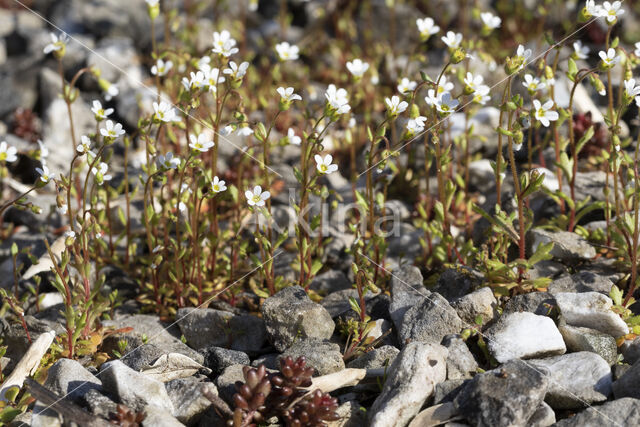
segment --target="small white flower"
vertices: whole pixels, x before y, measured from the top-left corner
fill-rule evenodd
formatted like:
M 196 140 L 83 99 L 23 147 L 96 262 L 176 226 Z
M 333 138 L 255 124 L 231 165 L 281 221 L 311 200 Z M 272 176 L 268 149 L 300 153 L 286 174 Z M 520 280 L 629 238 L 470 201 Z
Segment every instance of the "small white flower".
M 282 43 L 276 44 L 275 49 L 281 61 L 293 60 L 297 60 L 299 56 L 299 48 L 295 45 L 291 45 L 287 42 L 280 42 Z
M 586 0 L 585 5 L 585 9 L 587 13 L 588 14 L 592 16 L 600 16 L 602 6 L 598 5 L 595 4 L 595 0 Z
M 434 89 L 429 89 L 427 98 L 425 96 L 425 101 L 428 105 L 435 106 L 437 110 L 443 115 L 447 115 L 452 112 L 458 106 L 459 102 L 457 99 L 453 98 L 449 92 L 445 92 L 441 93 L 436 96 Z
M 635 46 L 634 54 L 638 57 L 640 57 L 640 42 L 636 42 L 634 46 Z
M 174 156 L 172 152 L 167 152 L 166 155 L 159 155 L 157 159 L 157 163 L 160 168 L 169 169 L 176 169 L 180 164 L 180 158 Z
M 529 59 L 532 53 L 531 49 L 525 49 L 524 45 L 519 45 L 516 52 L 516 57 L 521 63 L 520 67 L 519 67 L 518 71 L 523 69 L 526 65 L 527 60 Z
M 543 105 L 541 105 L 540 101 L 536 99 L 533 100 L 534 111 L 534 115 L 535 119 L 541 122 L 543 126 L 548 127 L 551 121 L 555 121 L 559 119 L 559 115 L 556 111 L 550 110 L 553 108 L 554 104 L 553 100 L 549 100 Z
M 483 84 L 484 80 L 482 75 L 478 75 L 474 76 L 471 72 L 467 72 L 465 79 L 464 77 L 464 82 L 467 87 L 474 93 L 477 89 L 477 88 Z
M 637 96 L 635 99 L 636 106 L 637 105 L 640 109 L 640 96 Z
M 420 133 L 424 130 L 425 123 L 426 121 L 426 117 L 420 116 L 419 116 L 414 119 L 410 119 L 406 125 L 407 131 L 410 137 L 411 136 Z
M 301 137 L 297 136 L 293 128 L 289 128 L 287 132 L 287 140 L 290 144 L 295 145 L 300 145 L 301 143 Z
M 484 12 L 479 16 L 481 16 L 481 20 L 482 20 L 485 27 L 489 29 L 496 29 L 500 27 L 502 22 L 500 17 L 496 16 L 489 12 Z
M 210 92 L 215 93 L 217 90 L 217 85 L 224 82 L 225 78 L 220 75 L 220 70 L 217 68 L 210 68 L 206 67 L 202 72 L 204 75 L 204 85 L 207 86 Z
M 247 125 L 244 126 L 240 126 L 236 131 L 239 136 L 240 136 L 246 137 L 251 135 L 255 132 Z
M 358 78 L 362 77 L 365 72 L 369 69 L 369 64 L 359 59 L 355 59 L 346 63 L 346 67 L 353 76 Z
M 202 70 L 206 67 L 210 67 L 211 57 L 207 56 L 204 56 L 202 57 L 196 61 L 196 67 L 198 70 Z
M 232 125 L 228 125 L 219 131 L 219 133 L 220 135 L 225 136 L 231 135 L 235 130 L 235 129 Z
M 332 155 L 328 154 L 323 158 L 321 155 L 317 154 L 314 157 L 316 164 L 317 171 L 321 174 L 329 174 L 334 172 L 338 170 L 338 166 L 336 164 L 332 164 L 333 159 Z
M 325 97 L 331 108 L 335 110 L 337 114 L 343 114 L 349 112 L 351 107 L 348 103 L 348 94 L 346 90 L 342 88 L 336 88 L 336 85 L 330 84 L 326 90 Z
M 446 35 L 446 36 L 441 37 L 442 41 L 450 48 L 452 49 L 456 49 L 461 46 L 460 45 L 464 36 L 460 33 L 455 33 L 452 31 L 448 31 Z
M 87 153 L 90 152 L 91 142 L 90 138 L 86 135 L 82 135 L 81 138 L 81 143 L 76 147 L 76 151 L 81 154 Z
M 440 27 L 436 25 L 433 19 L 429 17 L 422 19 L 417 19 L 416 22 L 422 40 L 425 41 L 431 36 L 439 32 Z
M 51 180 L 50 173 L 50 172 L 46 164 L 42 164 L 42 168 L 36 168 L 36 173 L 37 171 L 40 175 L 39 179 L 43 182 L 47 183 Z
M 183 77 L 182 83 L 186 90 L 197 89 L 202 89 L 205 85 L 205 75 L 203 71 L 199 71 L 195 72 L 191 72 L 190 75 L 191 78 Z M 209 69 L 208 66 L 204 69 Z
M 101 161 L 97 168 L 93 167 L 91 171 L 94 175 L 98 184 L 98 185 L 102 185 L 104 181 L 108 181 L 112 179 L 112 176 L 109 174 L 107 174 L 108 170 L 108 165 Z
M 302 100 L 302 97 L 299 95 L 294 93 L 294 88 L 292 87 L 287 87 L 286 89 L 282 87 L 277 87 L 277 91 L 283 101 L 288 103 L 297 100 Z
M 618 16 L 624 14 L 624 9 L 621 9 L 621 1 L 614 1 L 612 4 L 608 1 L 604 1 L 598 12 L 600 16 L 606 18 L 607 22 L 610 24 L 615 22 Z
M 223 30 L 222 32 L 213 32 L 213 46 L 212 51 L 225 57 L 229 57 L 229 56 L 238 52 L 238 48 L 235 47 L 236 43 L 235 39 L 231 38 L 229 31 Z
M 590 50 L 587 46 L 583 46 L 581 41 L 577 39 L 577 41 L 573 43 L 574 52 L 573 56 L 577 59 L 587 59 L 589 54 Z
M 249 190 L 245 191 L 245 196 L 250 207 L 251 206 L 256 206 L 261 207 L 265 205 L 265 201 L 270 198 L 270 191 L 262 191 L 262 186 L 258 185 L 254 187 L 253 192 Z
M 225 184 L 226 184 L 224 180 L 219 180 L 218 176 L 214 176 L 213 180 L 211 184 L 211 190 L 215 193 L 219 193 L 225 191 L 227 188 Z
M 453 90 L 454 86 L 453 82 L 449 82 L 447 77 L 444 75 L 441 76 L 438 86 L 438 93 L 449 92 Z
M 94 100 L 92 104 L 92 106 L 91 110 L 95 116 L 96 120 L 100 121 L 104 120 L 114 112 L 114 108 L 110 108 L 104 109 L 102 106 L 101 102 L 98 100 Z
M 151 67 L 151 71 L 152 75 L 161 77 L 166 75 L 172 68 L 174 64 L 170 61 L 166 61 L 166 62 L 161 59 L 158 59 L 156 63 L 156 64 Z
M 531 75 L 527 73 L 524 77 L 524 82 L 522 83 L 525 88 L 531 93 L 535 93 L 537 91 L 545 88 L 545 83 L 540 82 L 539 78 L 535 78 Z
M 399 93 L 404 94 L 408 92 L 411 92 L 415 90 L 417 86 L 417 82 L 411 80 L 405 77 L 404 79 L 403 77 L 400 83 L 397 87 L 397 89 Z
M 116 84 L 110 84 L 107 89 L 104 95 L 104 98 L 106 101 L 110 101 L 114 98 L 119 95 L 119 90 Z
M 222 72 L 229 75 L 235 79 L 240 79 L 244 77 L 249 66 L 249 63 L 245 61 L 238 65 L 233 61 L 229 61 L 228 68 Z
M 475 94 L 474 92 L 473 102 L 483 105 L 485 105 L 491 98 L 489 95 L 490 90 L 489 86 L 485 85 L 481 85 L 476 88 Z
M 385 102 L 387 106 L 388 114 L 395 116 L 402 113 L 407 109 L 408 105 L 407 101 L 401 101 L 398 96 L 395 95 L 390 98 L 385 98 Z
M 123 127 L 120 123 L 115 123 L 108 119 L 105 124 L 105 128 L 101 128 L 100 131 L 101 135 L 106 138 L 112 138 L 114 139 L 120 136 L 125 134 Z
M 159 0 L 145 0 L 148 6 L 151 7 L 155 7 L 159 5 Z
M 532 173 L 536 172 L 539 174 L 544 175 L 544 178 L 542 184 L 545 188 L 552 192 L 556 192 L 559 188 L 559 184 L 557 179 L 553 172 L 545 168 L 540 167 L 532 170 Z
M 4 162 L 11 163 L 15 162 L 17 159 L 17 150 L 14 146 L 9 146 L 5 140 L 0 143 L 0 162 Z
M 620 61 L 620 57 L 616 56 L 616 52 L 614 48 L 610 48 L 606 51 L 608 52 L 601 51 L 600 50 L 598 54 L 602 61 L 602 64 L 606 67 L 611 67 L 618 63 Z
M 214 142 L 208 138 L 205 134 L 201 134 L 197 136 L 193 134 L 189 135 L 190 142 L 189 147 L 195 150 L 202 152 L 207 152 L 210 148 L 214 146 Z
M 69 38 L 66 33 L 61 33 L 60 36 L 53 33 L 50 33 L 51 42 L 45 46 L 43 50 L 44 54 L 48 54 L 52 52 L 59 51 L 65 48 L 65 47 L 68 42 Z
M 163 102 L 158 103 L 153 101 L 154 117 L 157 121 L 168 123 L 172 122 L 179 121 L 179 119 L 176 115 L 175 111 L 170 104 Z
M 625 91 L 627 96 L 631 98 L 640 95 L 640 86 L 636 86 L 636 80 L 632 78 L 633 79 L 625 80 L 624 83 Z
M 187 210 L 187 206 L 184 202 L 180 201 L 175 207 L 182 213 L 183 213 Z
M 65 203 L 60 206 L 57 206 L 56 209 L 57 213 L 62 216 L 67 214 L 68 210 L 68 205 Z
M 39 146 L 40 158 L 42 159 L 46 159 L 49 155 L 49 151 L 48 149 L 42 141 L 38 139 L 37 142 Z

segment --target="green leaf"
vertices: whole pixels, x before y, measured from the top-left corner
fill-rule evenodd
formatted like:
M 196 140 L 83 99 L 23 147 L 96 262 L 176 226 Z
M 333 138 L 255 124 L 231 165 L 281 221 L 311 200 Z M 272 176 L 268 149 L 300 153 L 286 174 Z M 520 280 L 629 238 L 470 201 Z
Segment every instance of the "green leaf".
M 538 245 L 536 249 L 534 254 L 529 258 L 528 263 L 531 267 L 532 266 L 541 261 L 551 259 L 550 251 L 553 249 L 553 242 L 549 242 L 547 243 Z
M 580 153 L 580 152 L 584 146 L 594 135 L 595 129 L 594 131 L 594 126 L 590 126 L 586 132 L 580 139 L 576 145 L 576 153 Z
M 575 78 L 578 72 L 578 70 L 577 66 L 575 62 L 572 58 L 569 58 L 568 63 L 568 69 L 567 76 L 571 81 L 575 81 Z
M 621 306 L 623 301 L 623 292 L 615 285 L 613 285 L 609 294 L 610 298 L 611 298 L 615 305 Z

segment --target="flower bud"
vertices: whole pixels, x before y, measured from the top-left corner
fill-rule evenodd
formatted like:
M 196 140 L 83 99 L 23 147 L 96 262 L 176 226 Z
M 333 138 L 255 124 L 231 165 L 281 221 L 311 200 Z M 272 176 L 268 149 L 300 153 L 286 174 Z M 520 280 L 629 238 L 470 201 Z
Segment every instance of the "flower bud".
M 466 56 L 466 54 L 463 48 L 456 48 L 456 49 L 452 51 L 450 55 L 450 59 L 451 63 L 456 64 L 457 64 L 464 60 Z

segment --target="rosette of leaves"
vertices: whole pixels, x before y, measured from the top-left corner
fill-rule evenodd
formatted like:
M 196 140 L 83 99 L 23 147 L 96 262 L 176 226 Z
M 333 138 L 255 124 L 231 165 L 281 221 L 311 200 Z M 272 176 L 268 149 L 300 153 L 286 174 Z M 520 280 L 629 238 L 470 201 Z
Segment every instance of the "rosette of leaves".
M 313 427 L 326 426 L 325 421 L 336 421 L 340 418 L 335 411 L 338 407 L 338 402 L 336 398 L 331 397 L 328 393 L 324 393 L 319 390 L 315 390 L 309 397 L 293 407 L 292 409 L 288 410 L 285 416 L 288 425 L 292 427 L 297 427 L 308 426 Z

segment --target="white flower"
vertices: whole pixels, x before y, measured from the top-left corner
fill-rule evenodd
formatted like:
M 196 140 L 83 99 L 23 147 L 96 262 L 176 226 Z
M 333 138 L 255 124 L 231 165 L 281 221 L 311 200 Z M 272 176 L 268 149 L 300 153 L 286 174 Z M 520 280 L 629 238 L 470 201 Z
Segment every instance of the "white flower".
M 292 87 L 287 87 L 286 89 L 282 87 L 277 87 L 277 91 L 283 101 L 288 103 L 297 100 L 302 100 L 302 97 L 299 95 L 294 93 L 294 88 Z
M 416 22 L 422 40 L 425 41 L 432 35 L 438 33 L 440 29 L 440 27 L 436 25 L 433 19 L 429 17 L 422 19 L 417 19 Z
M 68 42 L 69 38 L 66 33 L 61 33 L 60 36 L 50 32 L 50 37 L 52 42 L 46 45 L 43 50 L 44 54 L 48 54 L 52 52 L 63 50 Z
M 363 76 L 363 75 L 369 68 L 369 64 L 359 59 L 355 59 L 346 63 L 346 67 L 353 76 L 358 78 Z
M 238 48 L 235 47 L 236 43 L 235 39 L 231 38 L 230 34 L 226 29 L 221 32 L 213 32 L 213 46 L 212 51 L 225 57 L 229 57 L 229 56 L 238 52 Z
M 225 184 L 226 184 L 224 180 L 219 180 L 218 176 L 214 176 L 213 180 L 211 184 L 211 190 L 215 193 L 219 193 L 225 191 L 227 188 Z
M 180 201 L 175 207 L 182 213 L 183 213 L 187 210 L 187 206 L 184 202 Z
M 95 116 L 96 120 L 100 121 L 104 120 L 114 112 L 114 108 L 110 108 L 104 109 L 102 106 L 101 102 L 97 100 L 93 100 L 92 106 L 91 110 Z
M 270 198 L 270 192 L 268 191 L 263 192 L 261 187 L 262 186 L 258 185 L 254 187 L 253 192 L 249 190 L 245 191 L 245 196 L 250 207 L 251 206 L 256 206 L 261 207 L 265 205 L 265 201 Z
M 145 0 L 148 6 L 151 7 L 155 7 L 159 5 L 159 0 Z
M 442 41 L 450 48 L 455 49 L 459 47 L 462 41 L 463 37 L 461 33 L 455 33 L 452 31 L 448 31 L 446 35 L 446 36 L 441 37 Z
M 214 142 L 208 138 L 205 134 L 201 134 L 197 136 L 192 134 L 189 136 L 190 142 L 189 147 L 195 150 L 202 152 L 207 152 L 210 148 L 214 146 Z
M 17 150 L 14 146 L 9 146 L 5 140 L 0 143 L 0 162 L 5 162 L 12 163 L 17 160 L 16 152 L 17 154 Z
M 595 4 L 595 0 L 586 0 L 585 5 L 585 9 L 587 13 L 588 14 L 592 16 L 600 16 L 602 6 L 598 5 Z
M 240 79 L 244 77 L 249 66 L 249 62 L 243 62 L 238 66 L 234 61 L 230 61 L 228 65 L 229 67 L 222 72 L 229 75 L 235 79 Z
M 500 17 L 496 16 L 489 12 L 484 12 L 479 16 L 481 16 L 481 20 L 482 20 L 485 27 L 489 29 L 495 29 L 500 27 L 501 23 L 502 22 Z
M 249 2 L 248 9 L 253 12 L 257 11 L 258 9 L 258 0 L 249 0 Z
M 47 183 L 51 180 L 50 173 L 50 172 L 46 164 L 42 164 L 42 168 L 36 168 L 36 172 L 40 173 L 40 178 L 39 178 L 42 182 Z
M 163 102 L 158 103 L 153 101 L 154 117 L 157 121 L 159 121 L 167 123 L 172 122 L 179 121 L 179 119 L 176 115 L 175 111 L 170 104 Z
M 579 40 L 573 43 L 574 53 L 574 57 L 577 59 L 587 59 L 590 51 L 591 50 L 587 47 L 582 45 L 582 42 Z
M 104 181 L 108 181 L 112 179 L 111 175 L 107 174 L 108 170 L 108 165 L 101 161 L 97 168 L 93 167 L 91 171 L 95 175 L 98 185 L 102 185 Z
M 606 51 L 608 52 L 601 51 L 600 50 L 598 54 L 601 59 L 604 66 L 607 67 L 611 67 L 618 63 L 620 61 L 620 57 L 616 56 L 616 52 L 614 48 L 610 48 Z
M 438 93 L 449 92 L 453 90 L 454 86 L 453 82 L 449 82 L 446 76 L 442 75 L 439 82 L 438 87 Z
M 70 241 L 71 243 L 75 240 L 76 236 L 76 233 L 72 230 L 68 230 L 64 232 L 65 241 Z
M 254 132 L 250 127 L 245 125 L 240 127 L 236 130 L 237 134 L 244 137 L 252 135 Z
M 553 108 L 554 104 L 553 100 L 549 100 L 543 105 L 541 105 L 540 101 L 536 99 L 533 100 L 534 112 L 534 118 L 541 122 L 543 126 L 548 127 L 551 121 L 555 121 L 559 119 L 559 115 L 556 111 L 550 110 Z
M 232 125 L 228 125 L 219 131 L 219 134 L 223 136 L 227 136 L 231 134 L 235 131 L 235 129 Z
M 349 112 L 351 107 L 348 103 L 348 94 L 346 90 L 342 88 L 336 88 L 336 85 L 330 84 L 327 89 L 325 93 L 325 97 L 332 109 L 334 109 L 337 114 L 343 114 Z
M 636 106 L 637 105 L 640 109 L 640 96 L 637 96 L 635 99 Z
M 65 215 L 66 215 L 68 211 L 68 205 L 65 203 L 58 207 L 57 205 L 56 210 L 60 216 Z
M 152 75 L 161 77 L 166 75 L 172 68 L 174 64 L 170 61 L 166 61 L 166 62 L 161 59 L 158 59 L 156 63 L 156 64 L 151 67 L 151 71 Z
M 405 77 L 404 79 L 403 77 L 400 83 L 397 87 L 397 89 L 399 93 L 404 94 L 408 92 L 411 92 L 415 90 L 417 86 L 417 82 L 411 80 Z
M 115 123 L 108 119 L 105 124 L 105 128 L 101 128 L 100 131 L 101 135 L 106 138 L 116 138 L 120 136 L 125 134 L 123 127 L 120 123 Z
M 110 101 L 114 98 L 119 95 L 119 90 L 116 84 L 110 84 L 107 89 L 104 95 L 104 98 L 106 101 Z
M 388 110 L 388 114 L 395 116 L 404 112 L 407 108 L 409 104 L 405 101 L 401 101 L 398 96 L 395 95 L 390 98 L 385 98 L 385 102 Z
M 46 159 L 49 155 L 49 151 L 48 149 L 42 141 L 38 139 L 37 142 L 39 147 L 40 157 L 42 159 Z
M 473 76 L 473 74 L 469 72 L 467 72 L 465 79 L 464 77 L 464 82 L 467 87 L 472 91 L 472 93 L 476 91 L 478 87 L 482 85 L 484 80 L 482 75 L 479 75 Z
M 220 76 L 220 70 L 217 68 L 205 68 L 203 72 L 204 76 L 204 85 L 208 87 L 210 92 L 215 93 L 217 90 L 217 84 L 225 82 L 225 78 Z
M 528 60 L 532 53 L 531 49 L 525 49 L 524 45 L 519 45 L 516 52 L 516 56 L 517 60 L 521 61 L 521 64 L 517 71 L 524 69 L 526 62 Z
M 191 72 L 190 75 L 191 78 L 183 77 L 182 83 L 186 90 L 199 89 L 205 86 L 205 74 L 201 70 L 196 72 Z
M 175 169 L 181 164 L 180 158 L 174 156 L 172 152 L 167 152 L 166 155 L 158 155 L 157 159 L 157 163 L 160 168 L 171 169 Z
M 199 69 L 197 70 L 202 70 L 206 67 L 210 67 L 211 58 L 208 56 L 204 56 L 202 57 L 196 61 L 196 67 Z
M 640 95 L 640 86 L 636 86 L 636 80 L 632 78 L 633 79 L 625 80 L 624 83 L 625 91 L 627 96 L 631 98 Z
M 85 135 L 81 135 L 81 143 L 76 147 L 76 151 L 81 154 L 88 153 L 90 150 L 91 145 L 91 141 L 90 138 Z
M 410 119 L 406 125 L 407 131 L 410 136 L 420 133 L 424 130 L 425 123 L 426 121 L 426 117 L 420 116 L 419 116 L 414 119 Z
M 317 154 L 314 157 L 316 164 L 317 171 L 321 174 L 329 174 L 337 171 L 338 167 L 336 164 L 332 164 L 333 159 L 332 155 L 328 154 L 323 158 L 321 155 Z
M 428 96 L 424 98 L 428 105 L 435 106 L 436 108 L 441 114 L 446 115 L 450 113 L 458 106 L 459 102 L 457 99 L 452 98 L 451 94 L 448 92 L 439 93 L 436 97 L 434 89 L 428 90 Z
M 527 73 L 524 77 L 524 82 L 522 83 L 525 88 L 531 93 L 535 93 L 537 91 L 545 88 L 545 83 L 540 82 L 539 78 L 535 78 L 531 75 Z
M 293 60 L 297 60 L 299 56 L 299 48 L 295 45 L 291 45 L 287 42 L 280 42 L 282 43 L 276 44 L 275 49 L 281 61 Z
M 544 176 L 542 185 L 550 191 L 553 192 L 557 191 L 559 188 L 559 184 L 557 179 L 553 172 L 545 168 L 540 167 L 532 170 L 532 173 L 535 172 Z
M 491 98 L 489 95 L 490 90 L 489 86 L 485 85 L 479 85 L 474 93 L 473 102 L 483 105 L 485 105 Z
M 301 143 L 301 137 L 297 136 L 293 128 L 289 128 L 287 132 L 287 141 L 291 144 L 296 145 L 300 145 Z
M 639 57 L 640 57 L 640 42 L 636 42 L 634 46 L 635 46 L 634 54 Z
M 615 22 L 618 16 L 624 14 L 624 10 L 621 7 L 621 1 L 615 1 L 611 4 L 609 1 L 605 1 L 602 5 L 598 11 L 599 16 L 606 18 L 607 22 L 610 24 Z

